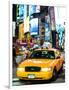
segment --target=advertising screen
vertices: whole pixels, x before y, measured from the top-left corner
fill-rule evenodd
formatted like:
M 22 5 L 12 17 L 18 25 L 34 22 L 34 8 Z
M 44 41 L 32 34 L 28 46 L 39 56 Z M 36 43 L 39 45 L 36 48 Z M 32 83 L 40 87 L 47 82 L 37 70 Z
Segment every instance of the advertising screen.
M 18 5 L 17 8 L 17 20 L 23 20 L 24 16 L 24 5 Z
M 23 37 L 24 33 L 24 23 L 21 23 L 19 26 L 19 39 L 21 40 L 24 36 Z
M 51 39 L 50 35 L 51 36 L 49 25 L 50 24 L 46 22 L 45 25 L 45 39 L 46 41 L 50 41 L 50 37 Z
M 38 5 L 30 5 L 29 8 L 29 16 L 33 14 L 34 13 L 39 13 L 40 11 L 40 6 Z
M 38 35 L 38 18 L 35 18 L 31 20 L 30 23 L 30 31 L 31 35 Z

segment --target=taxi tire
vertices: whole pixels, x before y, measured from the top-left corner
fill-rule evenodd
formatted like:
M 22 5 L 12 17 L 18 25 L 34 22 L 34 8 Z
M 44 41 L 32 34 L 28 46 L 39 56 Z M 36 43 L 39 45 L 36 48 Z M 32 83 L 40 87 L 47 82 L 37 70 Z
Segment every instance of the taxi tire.
M 59 73 L 63 72 L 63 65 L 62 65 L 59 71 Z
M 58 74 L 56 69 L 53 70 L 53 75 L 52 79 L 55 80 L 56 80 L 57 76 L 57 74 Z

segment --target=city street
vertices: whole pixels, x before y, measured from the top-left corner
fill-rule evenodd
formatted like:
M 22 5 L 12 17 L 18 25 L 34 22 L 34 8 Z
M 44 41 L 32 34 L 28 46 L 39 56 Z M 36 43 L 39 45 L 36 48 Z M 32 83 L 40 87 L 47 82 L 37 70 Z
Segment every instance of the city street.
M 13 51 L 13 61 L 12 59 L 13 64 L 12 71 L 13 69 L 12 78 L 12 85 L 15 86 L 25 85 L 40 84 L 57 83 L 64 83 L 65 81 L 65 46 L 64 48 L 65 42 L 65 19 L 64 15 L 65 9 L 64 7 L 44 6 L 40 5 L 27 5 L 21 4 L 23 5 L 14 4 L 13 7 L 13 13 L 12 18 L 13 18 L 12 22 L 13 30 L 12 28 L 13 33 L 12 38 L 13 36 L 13 43 L 12 47 Z M 19 78 L 23 78 L 26 80 L 19 80 Z

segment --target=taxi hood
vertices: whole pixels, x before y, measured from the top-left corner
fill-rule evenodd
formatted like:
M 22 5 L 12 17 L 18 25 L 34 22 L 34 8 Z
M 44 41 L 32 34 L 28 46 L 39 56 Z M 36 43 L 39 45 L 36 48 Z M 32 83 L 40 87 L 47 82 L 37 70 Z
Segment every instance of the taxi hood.
M 35 66 L 44 67 L 48 67 L 52 65 L 53 63 L 54 65 L 55 59 L 28 59 L 24 61 L 18 66 L 22 67 L 29 66 Z

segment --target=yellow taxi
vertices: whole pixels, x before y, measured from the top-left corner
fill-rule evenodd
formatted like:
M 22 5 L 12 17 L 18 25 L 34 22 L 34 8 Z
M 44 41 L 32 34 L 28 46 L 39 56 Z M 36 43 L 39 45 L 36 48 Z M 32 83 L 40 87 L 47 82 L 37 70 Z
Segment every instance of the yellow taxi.
M 19 79 L 24 80 L 48 80 L 54 77 L 56 77 L 57 73 L 62 67 L 64 62 L 64 58 L 60 52 L 59 50 L 51 48 L 52 49 L 38 49 L 33 51 L 29 58 L 28 57 L 25 61 L 21 62 L 17 68 L 17 70 L 16 74 Z

